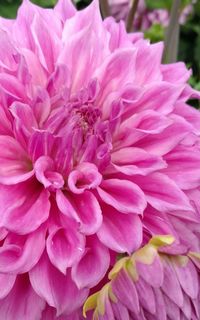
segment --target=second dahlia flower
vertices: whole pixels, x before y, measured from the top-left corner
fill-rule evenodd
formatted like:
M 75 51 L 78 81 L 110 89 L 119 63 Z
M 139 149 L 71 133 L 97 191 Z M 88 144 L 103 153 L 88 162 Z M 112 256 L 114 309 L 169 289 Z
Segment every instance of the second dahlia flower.
M 169 17 L 170 15 L 168 10 L 166 9 L 153 9 L 155 10 L 148 9 L 146 5 L 145 0 L 139 0 L 139 2 L 135 18 L 133 23 L 134 29 L 135 30 L 142 30 L 144 31 L 148 29 L 153 25 L 156 24 L 160 24 L 164 27 L 168 26 L 169 21 Z M 129 11 L 131 6 L 132 1 L 130 0 L 109 0 L 110 7 L 111 11 L 111 13 L 115 18 L 118 21 L 122 20 L 126 20 Z M 179 21 L 182 24 L 184 24 L 193 11 L 193 4 L 192 4 L 188 5 L 182 10 Z M 192 3 L 195 3 L 197 1 L 192 1 Z
M 189 251 L 200 252 L 199 188 L 200 184 L 199 113 L 186 104 L 190 97 L 199 97 L 199 93 L 192 90 L 187 83 L 190 73 L 182 63 L 161 65 L 163 45 L 159 43 L 152 45 L 137 34 L 126 34 L 123 22 L 117 24 L 110 18 L 102 21 L 97 0 L 83 11 L 77 12 L 69 0 L 60 0 L 54 9 L 42 9 L 24 0 L 15 20 L 0 19 L 0 218 L 0 281 L 2 289 L 0 293 L 0 320 L 74 320 L 81 319 L 81 308 L 88 295 L 104 280 L 111 267 L 120 256 L 133 253 L 149 240 L 155 234 L 171 234 L 175 239 L 172 246 L 165 248 L 166 253 L 184 255 Z

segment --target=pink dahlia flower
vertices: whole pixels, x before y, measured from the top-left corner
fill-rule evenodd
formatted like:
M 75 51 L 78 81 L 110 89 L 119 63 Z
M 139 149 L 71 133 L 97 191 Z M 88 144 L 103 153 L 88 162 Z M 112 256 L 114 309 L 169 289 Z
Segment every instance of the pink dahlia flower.
M 185 103 L 190 97 L 200 97 L 187 83 L 190 73 L 183 64 L 161 65 L 162 43 L 151 45 L 137 34 L 126 34 L 123 22 L 117 25 L 111 17 L 103 22 L 100 15 L 98 1 L 94 1 L 87 9 L 77 12 L 69 0 L 60 0 L 54 10 L 40 8 L 24 0 L 15 20 L 0 19 L 0 216 L 0 281 L 2 289 L 0 293 L 0 320 L 74 320 L 81 319 L 81 308 L 88 295 L 104 278 L 120 254 L 131 254 L 155 234 L 170 234 L 175 238 L 174 245 L 166 248 L 164 253 L 185 254 L 189 251 L 200 252 L 200 188 L 200 151 L 199 146 L 200 114 Z
M 159 9 L 151 10 L 146 7 L 145 0 L 139 0 L 139 2 L 134 22 L 134 29 L 137 30 L 146 30 L 150 28 L 153 24 L 160 24 L 165 27 L 168 25 L 169 21 L 169 11 L 165 9 Z M 111 13 L 116 19 L 118 21 L 122 20 L 126 20 L 132 1 L 130 0 L 108 0 L 110 5 Z M 193 6 L 194 5 L 190 4 L 183 9 L 180 16 L 180 24 L 184 24 L 193 11 Z
M 177 319 L 188 320 L 196 320 L 200 319 L 200 309 L 199 300 L 200 290 L 199 286 L 200 276 L 195 266 L 192 255 L 174 255 L 164 254 L 160 251 L 163 245 L 169 244 L 171 241 L 170 237 L 160 237 L 151 239 L 150 243 L 134 253 L 131 257 L 127 257 L 120 260 L 111 271 L 109 275 L 110 281 L 98 292 L 89 297 L 84 306 L 84 312 L 85 314 L 92 309 L 93 319 L 103 320 L 173 320 Z M 197 261 L 198 265 L 200 260 L 198 256 Z

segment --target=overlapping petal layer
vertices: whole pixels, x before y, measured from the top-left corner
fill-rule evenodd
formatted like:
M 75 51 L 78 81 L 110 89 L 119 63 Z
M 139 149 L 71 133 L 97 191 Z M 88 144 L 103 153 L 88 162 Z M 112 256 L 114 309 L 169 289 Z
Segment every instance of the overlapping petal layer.
M 200 183 L 199 112 L 187 105 L 187 99 L 200 97 L 187 83 L 190 73 L 182 63 L 162 66 L 161 62 L 162 44 L 152 45 L 137 34 L 126 34 L 124 24 L 118 24 L 109 18 L 102 22 L 97 0 L 84 10 L 77 12 L 70 0 L 60 0 L 54 9 L 42 9 L 24 0 L 15 21 L 0 19 L 0 50 L 0 74 L 0 276 L 3 289 L 0 298 L 0 319 L 11 320 L 16 313 L 17 320 L 72 320 L 82 319 L 81 307 L 90 292 L 104 283 L 107 274 L 117 259 L 124 255 L 129 255 L 136 251 L 155 234 L 171 234 L 176 241 L 169 247 L 163 248 L 163 255 L 187 255 L 189 251 L 200 252 Z M 153 296 L 151 285 L 141 282 L 138 288 L 124 278 L 132 293 L 130 297 L 126 296 L 128 305 L 114 304 L 115 313 L 126 319 L 129 308 L 136 316 L 147 303 L 147 314 L 155 311 L 154 300 L 146 301 L 145 296 L 134 305 L 133 301 L 144 286 L 147 295 Z M 177 286 L 173 285 L 174 270 L 159 258 L 156 262 L 159 270 L 155 283 L 163 283 L 162 274 L 163 262 L 170 278 L 168 292 L 180 290 L 178 307 L 183 299 L 194 299 L 197 290 L 185 284 L 182 271 L 178 272 Z M 197 279 L 194 265 L 190 262 L 187 271 L 187 277 Z M 145 282 L 152 278 L 150 268 L 140 266 L 145 269 Z

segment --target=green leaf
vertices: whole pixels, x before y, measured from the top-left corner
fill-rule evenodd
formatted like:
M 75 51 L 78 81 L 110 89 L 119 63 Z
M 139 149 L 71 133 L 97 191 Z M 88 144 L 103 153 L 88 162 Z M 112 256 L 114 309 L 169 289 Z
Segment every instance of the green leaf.
M 145 34 L 145 38 L 152 40 L 150 41 L 154 43 L 156 42 L 161 41 L 164 39 L 164 31 L 165 31 L 164 27 L 160 24 L 153 24 L 149 29 L 145 31 L 144 36 Z

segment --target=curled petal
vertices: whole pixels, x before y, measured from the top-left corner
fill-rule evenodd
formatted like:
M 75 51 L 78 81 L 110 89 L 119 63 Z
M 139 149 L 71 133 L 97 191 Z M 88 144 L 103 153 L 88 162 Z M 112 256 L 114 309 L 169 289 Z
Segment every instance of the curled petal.
M 80 259 L 83 254 L 85 245 L 85 241 L 84 236 L 79 233 L 76 229 L 73 223 L 69 223 L 67 228 L 60 228 L 51 233 L 50 234 L 47 239 L 47 252 L 50 259 L 53 265 L 57 268 L 63 273 L 66 274 L 66 269 L 74 265 Z
M 85 254 L 77 264 L 72 269 L 72 278 L 78 287 L 79 288 L 89 287 L 90 288 L 95 286 L 104 276 L 109 268 L 110 258 L 109 251 L 96 237 L 92 237 L 87 240 Z
M 99 204 L 95 196 L 91 192 L 87 191 L 79 195 L 75 195 L 75 196 L 58 191 L 57 194 L 57 203 L 59 208 L 61 212 L 70 217 L 75 219 L 76 221 L 80 223 L 80 231 L 84 234 L 94 234 L 99 228 L 102 222 L 102 212 Z

